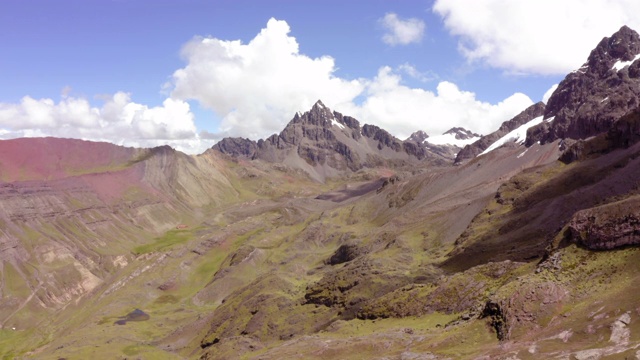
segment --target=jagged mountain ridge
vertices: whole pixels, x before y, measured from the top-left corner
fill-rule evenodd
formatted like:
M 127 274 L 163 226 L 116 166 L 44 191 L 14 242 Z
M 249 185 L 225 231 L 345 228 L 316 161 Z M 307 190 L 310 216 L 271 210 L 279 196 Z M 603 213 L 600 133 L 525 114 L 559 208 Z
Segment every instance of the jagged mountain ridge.
M 400 167 L 424 161 L 442 165 L 452 160 L 459 148 L 444 144 L 434 145 L 424 141 L 429 135 L 416 133 L 403 142 L 384 130 L 374 125 L 365 124 L 361 126 L 358 120 L 327 108 L 322 102 L 318 101 L 310 110 L 302 114 L 297 113 L 280 134 L 275 134 L 265 139 L 261 139 L 256 142 L 248 139 L 238 138 L 226 138 L 214 145 L 213 149 L 231 156 L 262 160 L 273 163 L 281 163 L 304 170 L 316 179 L 323 180 L 327 177 L 337 176 L 346 171 L 357 171 L 363 168 L 372 168 L 378 166 Z M 461 128 L 455 128 L 446 133 L 455 135 L 455 139 L 462 139 L 475 134 Z M 425 138 L 416 142 L 417 137 Z

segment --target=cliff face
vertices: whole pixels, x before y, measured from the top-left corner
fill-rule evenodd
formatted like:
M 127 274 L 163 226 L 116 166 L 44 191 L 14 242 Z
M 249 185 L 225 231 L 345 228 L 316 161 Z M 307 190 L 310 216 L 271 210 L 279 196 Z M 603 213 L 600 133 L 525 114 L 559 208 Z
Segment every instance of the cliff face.
M 597 207 L 583 210 L 578 212 L 574 215 L 569 223 L 567 236 L 570 241 L 575 242 L 589 249 L 596 250 L 609 250 L 626 246 L 636 245 L 640 245 L 640 197 L 635 197 Z
M 640 108 L 637 108 L 622 117 L 612 124 L 608 131 L 590 139 L 586 140 L 581 140 L 569 145 L 560 157 L 559 160 L 567 164 L 602 154 L 607 153 L 616 149 L 622 149 L 630 147 L 640 141 Z

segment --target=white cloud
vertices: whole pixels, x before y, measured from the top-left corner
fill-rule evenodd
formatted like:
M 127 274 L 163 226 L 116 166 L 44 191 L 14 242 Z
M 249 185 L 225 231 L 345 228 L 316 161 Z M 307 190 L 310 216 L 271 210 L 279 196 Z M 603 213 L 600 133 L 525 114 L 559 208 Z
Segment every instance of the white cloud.
M 393 13 L 388 13 L 379 21 L 387 31 L 382 38 L 383 42 L 389 45 L 395 46 L 396 45 L 406 45 L 412 43 L 416 43 L 420 42 L 424 34 L 425 29 L 425 25 L 422 20 L 415 18 L 411 18 L 404 20 L 399 18 L 397 14 Z
M 547 90 L 543 96 L 542 101 L 543 103 L 547 104 L 548 100 L 558 87 L 559 84 L 554 84 Z
M 481 61 L 493 67 L 503 69 L 508 73 L 521 74 L 565 74 L 584 63 L 590 52 L 603 37 L 611 35 L 625 24 L 636 29 L 640 29 L 640 2 L 636 0 L 538 0 L 534 1 L 518 0 L 437 0 L 433 7 L 433 11 L 443 17 L 444 23 L 450 33 L 460 37 L 459 48 L 462 54 L 470 61 Z
M 239 136 L 259 139 L 280 132 L 297 111 L 307 111 L 319 98 L 331 108 L 357 118 L 363 123 L 376 124 L 402 139 L 420 128 L 431 134 L 439 134 L 454 126 L 462 126 L 477 132 L 488 133 L 532 103 L 524 94 L 515 94 L 498 104 L 493 104 L 477 101 L 473 93 L 461 91 L 452 83 L 440 82 L 437 94 L 418 88 L 410 88 L 401 84 L 401 75 L 388 67 L 382 67 L 374 79 L 347 80 L 334 76 L 335 64 L 331 57 L 312 58 L 300 53 L 295 38 L 289 36 L 290 29 L 286 22 L 271 19 L 263 30 L 247 44 L 210 38 L 195 38 L 184 47 L 183 52 L 187 65 L 173 74 L 174 88 L 171 96 L 184 100 L 194 99 L 217 113 L 223 120 L 218 133 L 227 136 Z M 421 73 L 409 63 L 399 66 L 398 71 L 423 80 L 431 80 L 428 73 Z M 355 104 L 356 96 L 364 99 L 360 106 Z
M 172 82 L 167 85 L 170 95 L 161 106 L 151 107 L 131 101 L 130 94 L 120 92 L 104 97 L 102 106 L 94 106 L 85 98 L 69 96 L 69 90 L 65 89 L 60 100 L 36 99 L 26 96 L 18 103 L 0 103 L 0 138 L 44 136 L 67 137 L 109 142 L 129 146 L 147 147 L 167 144 L 186 153 L 200 153 L 224 136 L 241 136 L 257 140 L 281 131 L 296 112 L 308 110 L 319 98 L 331 108 L 357 118 L 360 122 L 378 125 L 402 139 L 419 129 L 436 136 L 454 126 L 462 126 L 475 132 L 488 133 L 532 103 L 527 96 L 517 93 L 496 104 L 478 101 L 473 93 L 461 90 L 453 83 L 440 81 L 435 92 L 403 85 L 401 74 L 424 80 L 433 80 L 431 73 L 418 71 L 414 66 L 405 63 L 395 70 L 383 66 L 373 79 L 344 79 L 335 75 L 335 60 L 328 56 L 313 58 L 300 53 L 297 40 L 289 35 L 287 22 L 271 19 L 255 38 L 247 43 L 199 37 L 188 42 L 183 49 L 186 66 L 174 72 Z M 212 133 L 197 130 L 188 100 L 196 100 L 204 107 L 215 111 L 221 121 L 221 126 Z
M 397 69 L 405 73 L 411 77 L 416 79 L 422 82 L 428 82 L 434 80 L 438 78 L 437 74 L 430 72 L 423 72 L 419 71 L 416 67 L 408 63 L 403 63 Z
M 517 93 L 497 104 L 492 104 L 476 100 L 474 93 L 460 90 L 455 84 L 445 81 L 438 84 L 436 93 L 417 88 L 411 88 L 401 84 L 401 76 L 394 72 L 388 67 L 384 67 L 379 70 L 377 77 L 368 86 L 366 100 L 359 106 L 353 105 L 344 107 L 345 112 L 365 121 L 380 126 L 400 138 L 406 138 L 413 132 L 417 130 L 424 130 L 431 135 L 439 135 L 455 126 L 461 126 L 475 132 L 484 134 L 494 131 L 502 122 L 511 118 L 533 103 L 531 99 L 523 94 Z
M 247 44 L 236 41 L 228 41 L 211 38 L 195 38 L 184 46 L 182 53 L 188 66 L 173 72 L 174 87 L 172 97 L 182 99 L 196 99 L 204 106 L 215 111 L 223 119 L 219 130 L 226 135 L 256 138 L 279 132 L 296 111 L 308 109 L 319 99 L 329 106 L 333 106 L 350 101 L 363 91 L 364 86 L 361 80 L 345 80 L 334 76 L 335 65 L 332 57 L 311 58 L 299 53 L 297 40 L 288 35 L 290 28 L 286 22 L 270 19 L 264 29 Z
M 36 99 L 26 96 L 17 104 L 7 103 L 0 103 L 0 138 L 44 136 L 52 136 L 111 142 L 122 145 L 133 146 L 152 146 L 170 144 L 179 149 L 190 152 L 203 150 L 196 133 L 196 129 L 189 104 L 183 101 L 169 98 L 164 101 L 162 106 L 152 107 L 132 102 L 128 93 L 120 92 L 106 98 L 102 108 L 92 107 L 87 99 L 63 95 L 62 99 L 57 104 L 51 99 Z

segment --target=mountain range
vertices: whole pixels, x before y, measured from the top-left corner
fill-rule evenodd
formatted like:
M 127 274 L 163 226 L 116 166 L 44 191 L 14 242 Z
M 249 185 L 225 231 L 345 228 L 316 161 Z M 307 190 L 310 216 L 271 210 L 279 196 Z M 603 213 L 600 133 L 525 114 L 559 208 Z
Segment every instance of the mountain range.
M 383 129 L 332 110 L 319 101 L 308 111 L 295 114 L 283 131 L 261 140 L 227 137 L 201 155 L 189 156 L 165 146 L 145 150 L 71 139 L 31 138 L 0 141 L 0 354 L 7 359 L 185 359 L 335 359 L 640 359 L 640 301 L 636 287 L 640 277 L 640 35 L 626 26 L 598 43 L 583 66 L 567 75 L 547 101 L 530 106 L 489 134 L 480 135 L 458 127 L 432 137 L 420 130 L 402 141 Z

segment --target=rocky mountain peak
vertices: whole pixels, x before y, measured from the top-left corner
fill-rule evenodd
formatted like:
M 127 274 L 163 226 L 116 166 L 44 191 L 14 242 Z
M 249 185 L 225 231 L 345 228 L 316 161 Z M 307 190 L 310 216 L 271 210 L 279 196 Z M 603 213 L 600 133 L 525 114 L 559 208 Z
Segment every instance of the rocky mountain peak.
M 591 52 L 585 64 L 579 69 L 574 72 L 584 73 L 588 72 L 602 76 L 611 70 L 615 69 L 620 70 L 622 63 L 614 68 L 614 64 L 633 61 L 640 52 L 640 37 L 637 32 L 626 26 L 624 26 L 611 36 L 603 38 L 597 46 Z
M 418 130 L 410 135 L 406 140 L 407 141 L 412 141 L 417 143 L 421 143 L 429 137 L 429 135 L 425 132 L 421 130 Z
M 320 99 L 313 105 L 312 110 L 317 109 L 325 109 L 326 107 Z
M 299 124 L 317 126 L 324 128 L 330 128 L 335 125 L 339 128 L 343 128 L 347 125 L 341 121 L 342 115 L 325 106 L 321 100 L 318 100 L 309 111 L 302 113 L 296 113 L 289 125 L 294 124 Z
M 612 58 L 627 61 L 632 60 L 634 56 L 640 53 L 640 37 L 638 33 L 625 25 L 623 26 L 609 38 L 605 37 L 591 54 L 595 57 L 595 55 L 603 50 Z M 589 60 L 593 60 L 591 55 Z
M 444 135 L 450 134 L 454 135 L 456 139 L 461 140 L 472 139 L 470 138 L 480 137 L 480 135 L 472 132 L 464 128 L 460 127 L 453 127 L 444 133 Z
M 591 53 L 583 66 L 567 75 L 549 99 L 545 109 L 544 122 L 528 130 L 526 145 L 529 146 L 538 141 L 545 143 L 560 139 L 584 139 L 607 131 L 616 120 L 640 104 L 640 34 L 626 26 L 622 28 L 611 36 L 603 38 Z

